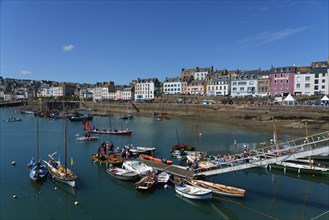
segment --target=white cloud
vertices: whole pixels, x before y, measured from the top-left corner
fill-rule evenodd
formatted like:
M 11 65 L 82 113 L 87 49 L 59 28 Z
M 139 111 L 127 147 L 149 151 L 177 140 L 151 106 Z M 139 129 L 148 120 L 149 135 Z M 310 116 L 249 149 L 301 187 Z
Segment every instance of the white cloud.
M 21 70 L 19 73 L 19 74 L 24 75 L 28 75 L 32 73 L 31 71 L 27 70 Z
M 243 39 L 237 42 L 238 45 L 251 46 L 265 44 L 277 41 L 282 40 L 298 33 L 304 31 L 308 29 L 308 27 L 302 27 L 298 28 L 289 28 L 275 32 L 262 32 L 248 38 Z
M 67 44 L 69 45 L 65 45 L 62 47 L 63 51 L 68 52 L 72 51 L 73 50 L 75 46 L 72 44 Z

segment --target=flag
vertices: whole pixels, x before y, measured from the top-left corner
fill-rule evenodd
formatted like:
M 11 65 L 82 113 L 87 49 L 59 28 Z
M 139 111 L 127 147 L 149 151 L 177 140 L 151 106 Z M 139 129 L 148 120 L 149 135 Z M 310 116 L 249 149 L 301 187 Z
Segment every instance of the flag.
M 71 159 L 71 167 L 74 163 L 74 160 L 72 156 Z

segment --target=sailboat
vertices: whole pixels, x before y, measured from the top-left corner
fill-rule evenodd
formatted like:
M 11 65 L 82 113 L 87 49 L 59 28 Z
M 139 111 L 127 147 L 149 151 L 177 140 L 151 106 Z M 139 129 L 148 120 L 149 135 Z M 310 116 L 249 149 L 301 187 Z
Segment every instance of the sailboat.
M 89 121 L 88 119 L 82 119 L 83 129 L 92 133 L 101 134 L 119 135 L 130 135 L 132 134 L 132 130 L 127 129 L 123 130 L 124 129 L 119 130 L 115 129 L 112 130 L 111 121 L 111 115 L 110 118 L 110 128 L 108 129 L 101 129 L 93 128 L 93 130 L 90 126 Z
M 77 177 L 75 173 L 70 169 L 67 166 L 67 152 L 66 127 L 66 121 L 68 120 L 64 120 L 64 167 L 59 160 L 55 160 L 53 156 L 57 153 L 56 152 L 49 156 L 51 159 L 48 161 L 43 161 L 47 164 L 50 175 L 51 173 L 52 178 L 56 180 L 64 183 L 67 184 L 72 187 L 76 187 L 76 181 Z M 72 165 L 72 161 L 71 159 L 71 163 Z
M 43 164 L 39 161 L 36 163 L 35 163 L 33 158 L 32 158 L 28 166 L 30 168 L 32 167 L 29 174 L 30 179 L 35 182 L 38 182 L 42 180 L 47 176 L 48 172 L 47 166 Z M 39 131 L 38 124 L 38 117 L 36 117 L 36 154 L 35 158 L 38 159 L 38 135 Z

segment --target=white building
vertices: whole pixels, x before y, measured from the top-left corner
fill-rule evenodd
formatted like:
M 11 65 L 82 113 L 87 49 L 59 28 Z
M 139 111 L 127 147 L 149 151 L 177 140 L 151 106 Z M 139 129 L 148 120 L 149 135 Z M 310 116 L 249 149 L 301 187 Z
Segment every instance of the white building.
M 326 66 L 325 68 L 321 67 L 323 68 L 314 68 L 314 90 L 315 94 L 329 94 L 329 70 Z
M 308 95 L 306 96 L 314 95 L 314 90 L 315 74 L 310 72 L 297 72 L 294 76 L 294 91 L 295 95 Z
M 173 78 L 166 78 L 163 83 L 162 89 L 164 94 L 180 94 L 181 92 L 182 86 L 182 82 L 181 77 L 177 77 Z
M 133 93 L 133 91 L 131 87 L 127 87 L 129 88 L 124 88 L 123 91 L 123 100 L 130 101 L 132 101 L 134 96 Z
M 60 97 L 64 96 L 64 88 L 61 86 L 52 86 L 49 88 L 49 92 L 50 96 L 56 97 Z
M 138 101 L 136 100 L 143 101 L 141 100 L 148 101 L 152 100 L 155 98 L 155 94 L 160 92 L 160 83 L 158 79 L 156 78 L 149 78 L 147 79 L 138 79 L 135 85 L 135 100 Z
M 207 78 L 208 72 L 209 71 L 202 71 L 198 72 L 195 72 L 194 75 L 194 79 L 197 80 L 205 80 L 206 76 Z
M 207 95 L 210 96 L 222 96 L 229 95 L 230 93 L 230 84 L 228 76 L 219 76 L 221 77 L 216 77 L 209 80 L 207 84 Z
M 240 97 L 251 96 L 253 97 L 258 95 L 258 84 L 257 80 L 258 76 L 258 72 L 257 70 L 255 71 L 246 71 L 242 72 L 237 76 L 231 80 L 231 96 L 234 97 Z

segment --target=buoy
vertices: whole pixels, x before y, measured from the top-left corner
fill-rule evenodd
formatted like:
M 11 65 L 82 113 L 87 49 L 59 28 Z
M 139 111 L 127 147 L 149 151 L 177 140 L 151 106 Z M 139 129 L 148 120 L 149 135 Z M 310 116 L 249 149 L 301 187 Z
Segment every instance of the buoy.
M 166 183 L 164 186 L 164 189 L 167 189 L 168 187 L 168 185 Z
M 18 197 L 15 195 L 13 195 L 13 198 L 16 199 Z
M 17 165 L 16 164 L 15 160 L 14 162 L 13 160 L 11 164 L 13 165 L 11 166 L 13 166 Z
M 57 190 L 57 187 L 53 188 L 56 190 Z
M 77 202 L 76 200 L 74 204 L 76 205 L 74 206 L 76 206 L 80 205 L 79 204 L 78 200 Z

